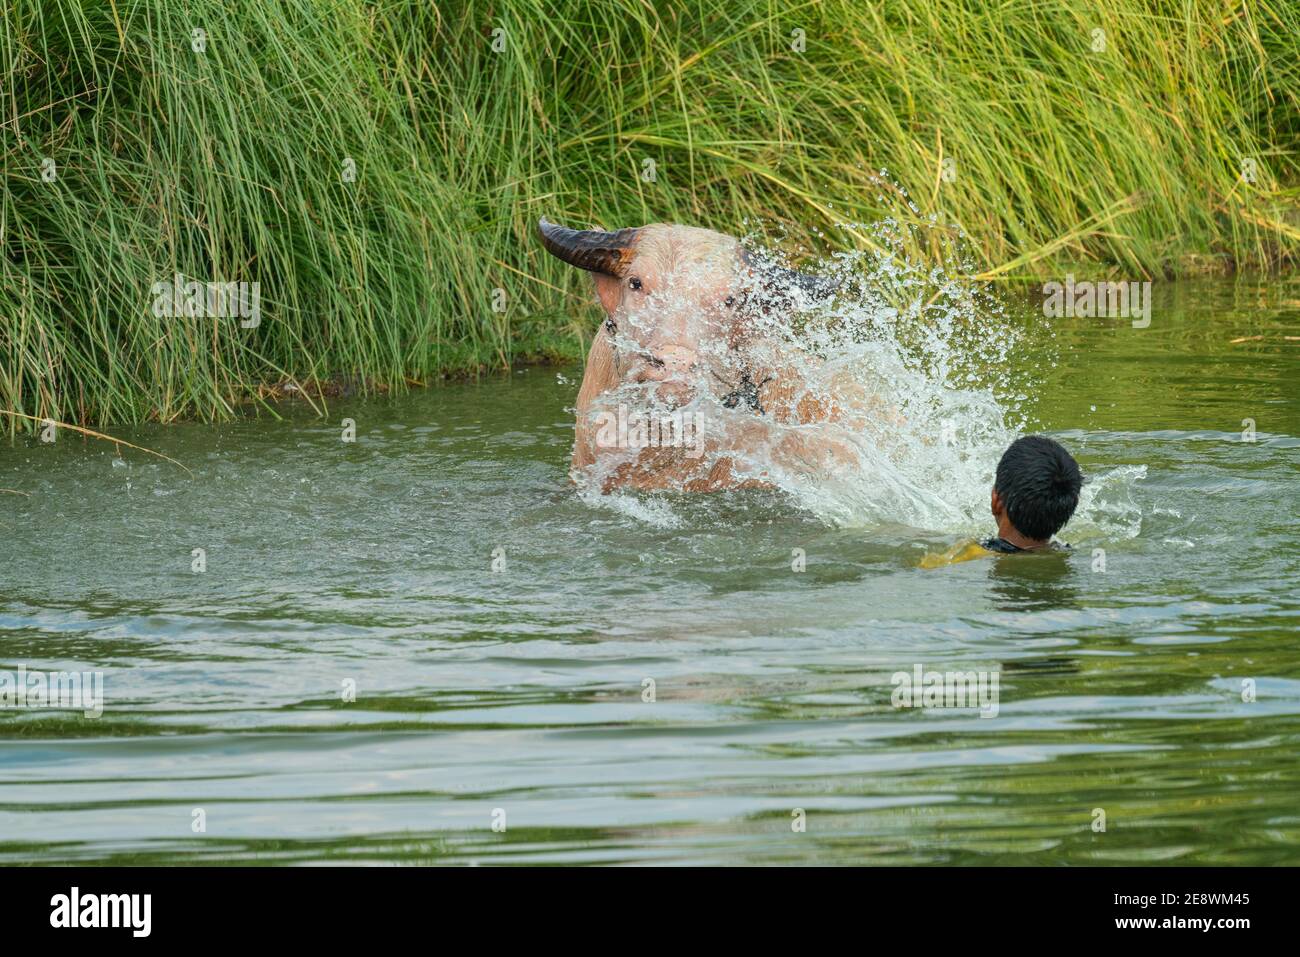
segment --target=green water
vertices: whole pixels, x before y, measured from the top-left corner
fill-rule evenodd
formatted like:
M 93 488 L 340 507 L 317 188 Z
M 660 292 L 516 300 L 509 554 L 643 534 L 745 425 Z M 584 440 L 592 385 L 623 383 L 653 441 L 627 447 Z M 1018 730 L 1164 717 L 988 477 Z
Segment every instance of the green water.
M 1300 285 L 1158 285 L 1150 329 L 1115 320 L 1025 321 L 1025 369 L 1055 354 L 1027 408 L 1033 424 L 1065 441 L 1104 491 L 1064 536 L 1076 546 L 1068 559 L 1008 557 L 922 572 L 919 556 L 957 540 L 963 529 L 827 528 L 774 492 L 584 503 L 566 482 L 576 384 L 542 367 L 385 400 L 331 402 L 328 421 L 285 407 L 286 419 L 111 430 L 182 461 L 191 471 L 70 435 L 0 445 L 0 538 L 0 669 L 102 670 L 103 716 L 34 708 L 0 710 L 0 862 L 711 863 L 1300 864 L 1300 494 L 1300 340 Z M 894 709 L 892 675 L 914 669 L 999 672 L 998 716 L 967 709 Z M 341 418 L 356 420 L 357 442 L 341 442 Z M 206 550 L 206 572 L 192 571 L 194 548 Z M 806 553 L 806 571 L 791 571 L 794 548 Z

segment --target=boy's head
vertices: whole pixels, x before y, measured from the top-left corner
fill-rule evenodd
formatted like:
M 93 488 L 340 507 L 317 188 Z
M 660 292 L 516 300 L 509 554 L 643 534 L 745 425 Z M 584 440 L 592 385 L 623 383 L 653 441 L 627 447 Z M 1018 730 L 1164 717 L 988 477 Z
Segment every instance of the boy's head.
M 1022 536 L 1033 541 L 1046 542 L 1067 523 L 1077 506 L 1083 478 L 1077 462 L 1058 442 L 1043 436 L 1026 436 L 1015 441 L 1003 455 L 997 467 L 991 507 L 1001 532 L 1004 524 L 1008 524 Z

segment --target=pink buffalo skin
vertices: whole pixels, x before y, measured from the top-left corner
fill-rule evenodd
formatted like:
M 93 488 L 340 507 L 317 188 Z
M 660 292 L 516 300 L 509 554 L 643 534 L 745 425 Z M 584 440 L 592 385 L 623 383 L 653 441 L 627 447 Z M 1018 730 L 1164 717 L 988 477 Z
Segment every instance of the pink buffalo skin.
M 620 488 L 709 491 L 766 486 L 766 475 L 739 474 L 734 457 L 762 447 L 768 459 L 805 464 L 849 465 L 854 457 L 841 443 L 787 430 L 775 436 L 771 425 L 840 421 L 856 417 L 881 405 L 848 382 L 830 398 L 809 395 L 796 367 L 807 369 L 810 358 L 803 352 L 782 362 L 779 350 L 755 347 L 759 334 L 746 310 L 756 277 L 735 238 L 695 227 L 656 224 L 612 233 L 563 229 L 542 219 L 539 232 L 551 253 L 590 271 L 605 318 L 589 350 L 576 407 L 576 427 L 571 469 L 575 479 L 599 470 L 604 492 Z M 692 386 L 725 349 L 771 357 L 749 368 L 752 382 L 758 383 L 763 415 L 741 408 L 702 429 L 704 454 L 690 454 L 681 447 L 645 448 L 632 457 L 625 449 L 605 449 L 598 441 L 595 414 L 612 391 L 629 382 L 651 389 L 657 404 L 667 408 L 683 406 L 692 399 Z M 766 278 L 788 282 L 806 278 L 786 269 Z M 610 469 L 597 469 L 605 455 L 613 456 Z

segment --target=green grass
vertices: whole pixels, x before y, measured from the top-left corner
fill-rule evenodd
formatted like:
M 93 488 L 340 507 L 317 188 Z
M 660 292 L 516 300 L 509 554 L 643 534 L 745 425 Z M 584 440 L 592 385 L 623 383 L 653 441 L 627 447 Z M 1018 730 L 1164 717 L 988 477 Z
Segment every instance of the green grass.
M 438 0 L 265 0 L 235 5 L 209 0 L 9 0 L 0 32 L 0 247 L 0 409 L 85 423 L 230 417 L 265 383 L 351 377 L 385 389 L 540 356 L 576 356 L 595 321 L 583 276 L 544 256 L 532 233 L 538 217 L 614 227 L 668 219 L 742 233 L 755 225 L 821 251 L 854 239 L 829 227 L 844 221 L 926 222 L 933 213 L 963 229 L 979 269 L 1002 278 L 1051 273 L 1069 261 L 1135 278 L 1228 268 L 1291 269 L 1300 251 L 1300 7 L 1289 0 L 1015 0 L 836 0 L 785 4 L 732 0 L 653 4 L 630 0 Z M 154 317 L 150 287 L 176 273 L 202 281 L 259 281 L 263 321 L 251 330 L 230 319 Z M 915 229 L 908 255 L 933 258 L 944 231 Z M 191 49 L 192 29 L 206 31 L 205 52 Z M 506 290 L 506 311 L 493 311 L 493 289 Z M 356 182 L 343 182 L 344 159 L 356 161 Z M 1255 183 L 1242 181 L 1242 160 L 1255 162 Z M 1094 28 L 1105 31 L 1106 51 L 1093 52 Z M 57 179 L 42 180 L 43 159 L 55 161 Z M 496 27 L 505 29 L 505 51 L 491 49 Z M 656 182 L 642 179 L 645 160 L 656 163 Z M 955 159 L 955 180 L 943 178 L 943 159 Z M 806 50 L 794 51 L 793 30 L 804 30 Z

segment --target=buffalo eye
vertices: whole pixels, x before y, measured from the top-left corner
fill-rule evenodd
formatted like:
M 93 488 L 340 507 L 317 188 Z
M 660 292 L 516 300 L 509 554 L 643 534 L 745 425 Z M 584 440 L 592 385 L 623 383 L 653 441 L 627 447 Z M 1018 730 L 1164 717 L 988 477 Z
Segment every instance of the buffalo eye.
M 642 288 L 642 281 L 638 278 L 634 277 L 629 279 L 628 284 L 629 288 L 635 291 L 640 291 Z
M 729 295 L 724 301 L 724 305 L 728 308 L 732 308 L 735 303 L 735 297 Z

